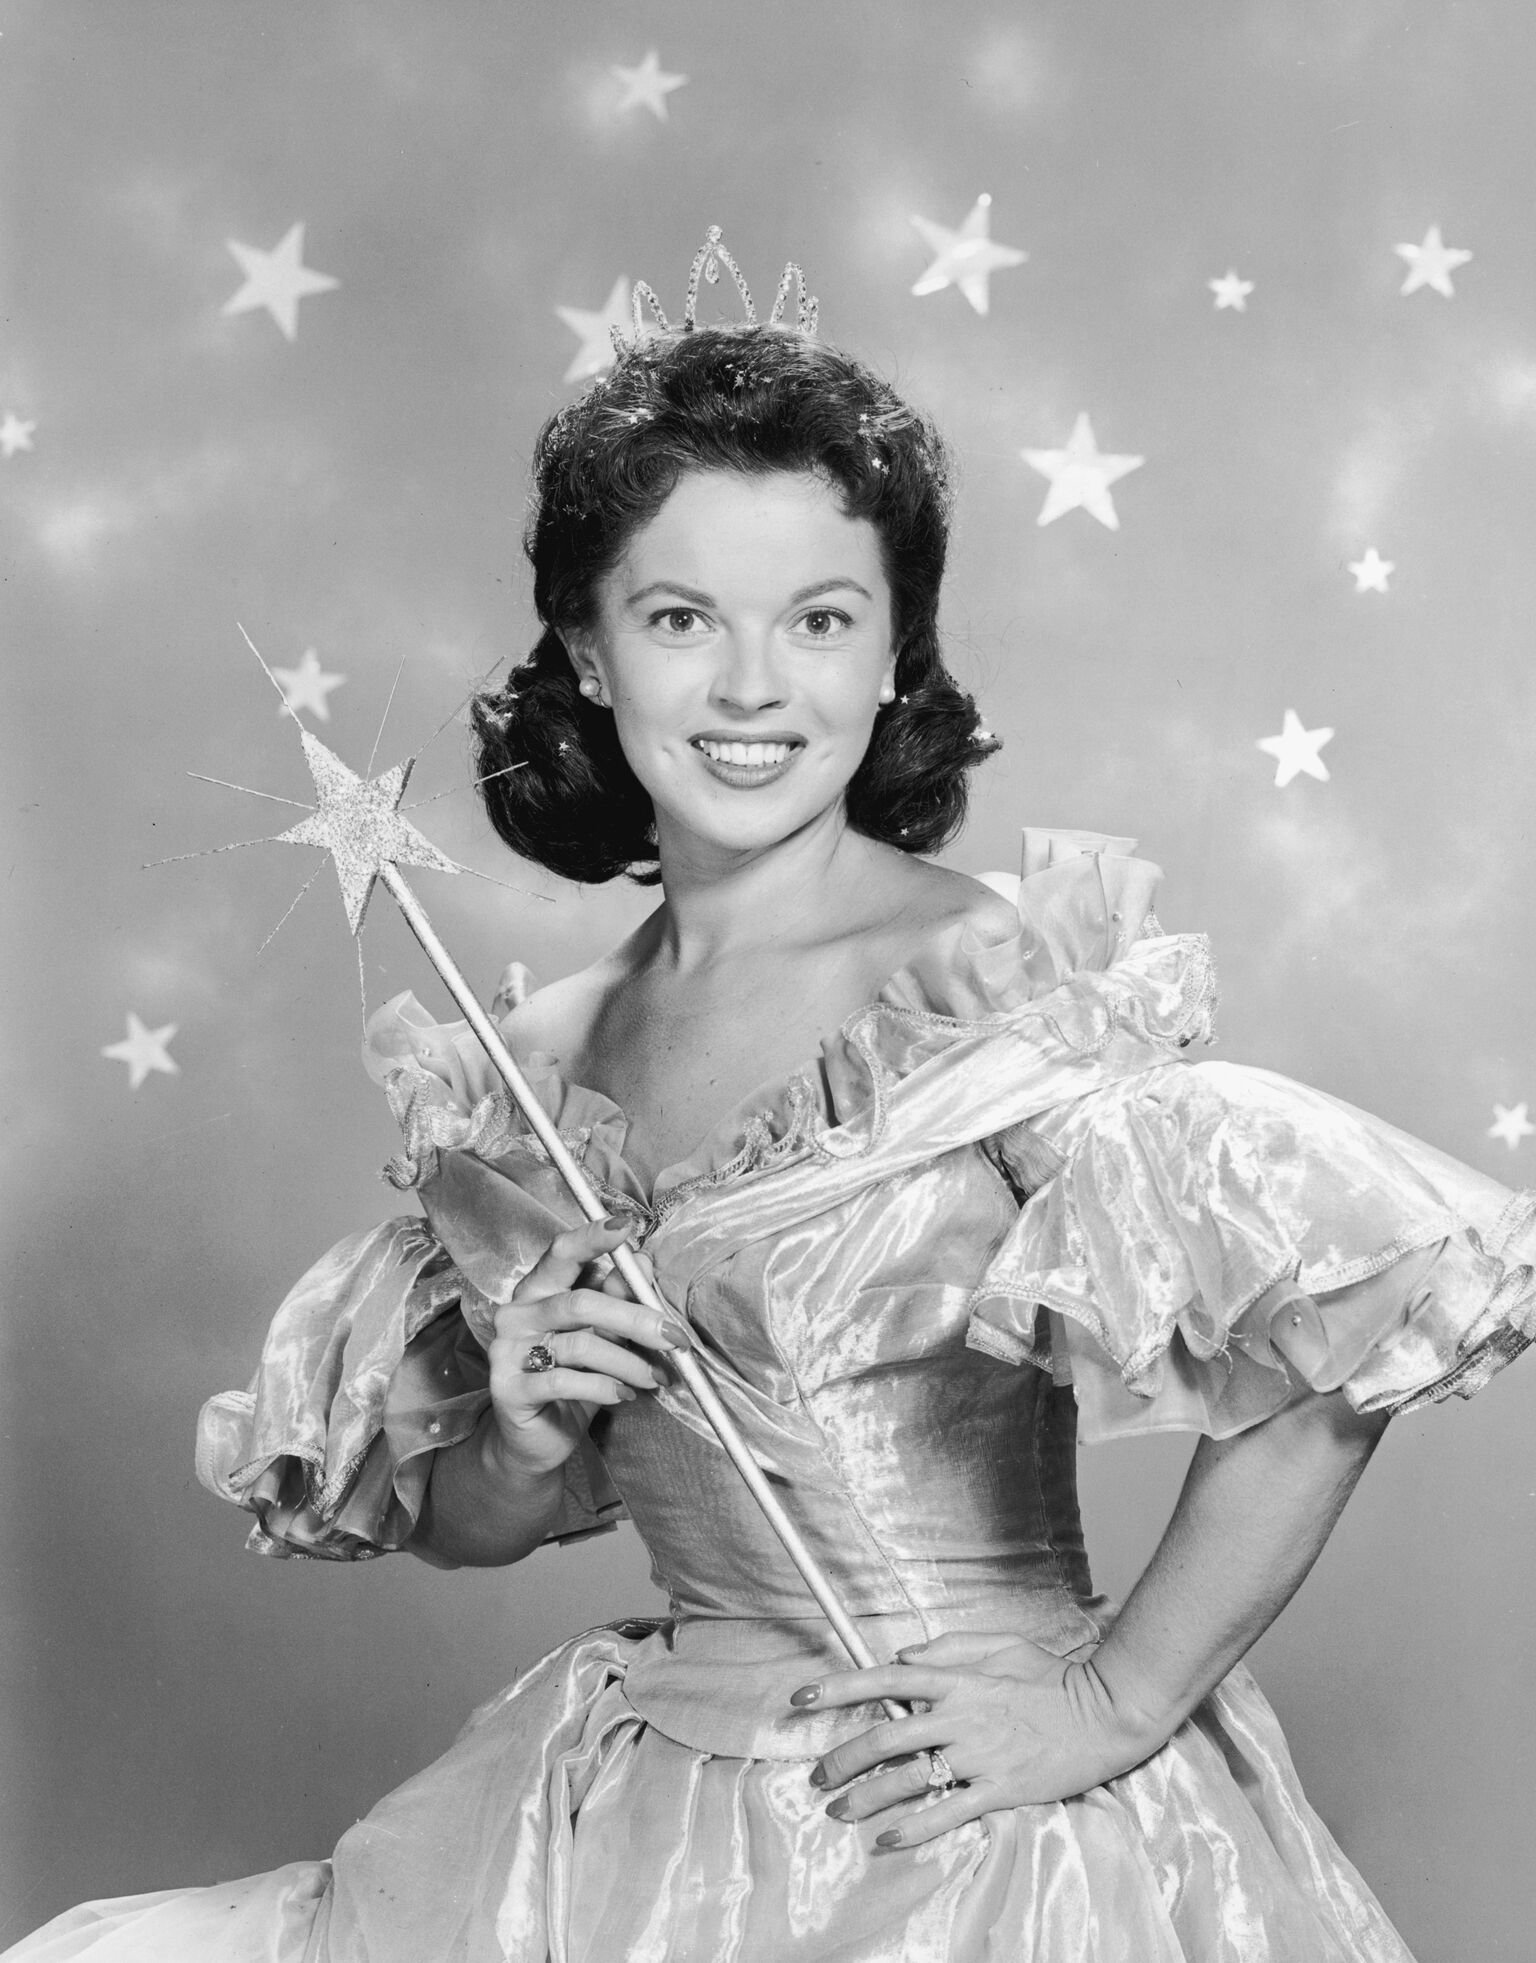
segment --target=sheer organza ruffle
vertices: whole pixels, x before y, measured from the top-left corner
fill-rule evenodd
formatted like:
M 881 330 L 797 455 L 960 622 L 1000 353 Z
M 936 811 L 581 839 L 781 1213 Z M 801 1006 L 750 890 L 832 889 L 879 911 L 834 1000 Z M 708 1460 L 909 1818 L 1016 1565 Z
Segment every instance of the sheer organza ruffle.
M 199 1417 L 196 1464 L 203 1485 L 258 1516 L 248 1544 L 265 1555 L 341 1560 L 363 1559 L 402 1547 L 418 1521 L 433 1453 L 467 1437 L 489 1404 L 488 1329 L 482 1308 L 467 1322 L 462 1304 L 474 1294 L 429 1225 L 419 1218 L 398 1218 L 338 1244 L 300 1279 L 276 1313 L 251 1388 L 215 1395 Z M 588 1447 L 567 1462 L 564 1497 L 548 1538 L 567 1540 L 614 1523 L 623 1509 L 595 1451 Z
M 1304 1389 L 1341 1390 L 1358 1410 L 1400 1412 L 1454 1393 L 1468 1397 L 1536 1336 L 1536 1194 L 1513 1194 L 1363 1113 L 1271 1073 L 1211 1062 L 1151 1071 L 1096 1095 L 1091 1110 L 1062 1111 L 1038 1127 L 1063 1160 L 1058 1174 L 1028 1201 L 976 1290 L 970 1341 L 1006 1361 L 1037 1363 L 1073 1385 L 1086 1441 L 1145 1430 L 1192 1429 L 1223 1436 L 1260 1421 Z

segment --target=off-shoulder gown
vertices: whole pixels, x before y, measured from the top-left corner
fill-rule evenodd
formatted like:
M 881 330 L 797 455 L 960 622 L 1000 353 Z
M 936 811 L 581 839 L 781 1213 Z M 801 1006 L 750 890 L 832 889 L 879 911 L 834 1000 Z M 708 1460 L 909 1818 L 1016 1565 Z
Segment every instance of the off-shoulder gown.
M 1075 1442 L 1176 1427 L 1224 1437 L 1260 1422 L 1310 1386 L 1392 1414 L 1476 1389 L 1536 1336 L 1536 1204 L 1342 1103 L 1267 1072 L 1186 1057 L 1211 1031 L 1215 986 L 1204 939 L 1163 933 L 1150 913 L 1156 867 L 1036 834 L 1015 937 L 985 945 L 964 929 L 892 979 L 803 1072 L 760 1093 L 647 1192 L 626 1163 L 624 1112 L 540 1064 L 536 1086 L 607 1202 L 634 1215 L 663 1291 L 686 1313 L 728 1404 L 877 1653 L 952 1629 L 1011 1629 L 1064 1656 L 1099 1642 L 1115 1611 L 1091 1586 L 1074 1495 Z M 1145 1764 L 1077 1798 L 1001 1812 L 916 1849 L 873 1850 L 873 1830 L 827 1819 L 807 1764 L 878 1713 L 794 1711 L 790 1690 L 841 1660 L 795 1573 L 686 1396 L 669 1389 L 604 1415 L 569 1467 L 557 1539 L 633 1518 L 670 1602 L 666 1620 L 601 1627 L 566 1642 L 475 1713 L 446 1755 L 384 1799 L 323 1858 L 224 1885 L 95 1902 L 64 1914 L 6 1954 L 21 1963 L 768 1963 L 1403 1963 L 1409 1952 L 1304 1797 L 1272 1711 L 1239 1667 Z M 424 1209 L 341 1243 L 301 1280 L 277 1313 L 251 1390 L 214 1397 L 201 1415 L 198 1469 L 207 1486 L 256 1514 L 251 1543 L 266 1554 L 354 1560 L 399 1547 L 413 1529 L 434 1452 L 467 1435 L 486 1406 L 491 1317 L 575 1209 L 463 1025 L 437 1026 L 406 996 L 374 1017 L 367 1052 L 406 1136 L 390 1174 Z

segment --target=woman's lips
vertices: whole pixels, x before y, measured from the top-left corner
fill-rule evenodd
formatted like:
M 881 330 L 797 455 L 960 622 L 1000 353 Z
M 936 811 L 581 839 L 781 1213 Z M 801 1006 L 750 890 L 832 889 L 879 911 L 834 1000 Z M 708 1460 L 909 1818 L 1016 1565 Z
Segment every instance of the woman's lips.
M 800 742 L 701 738 L 692 739 L 691 745 L 712 777 L 735 788 L 756 788 L 776 781 L 788 771 L 804 746 Z

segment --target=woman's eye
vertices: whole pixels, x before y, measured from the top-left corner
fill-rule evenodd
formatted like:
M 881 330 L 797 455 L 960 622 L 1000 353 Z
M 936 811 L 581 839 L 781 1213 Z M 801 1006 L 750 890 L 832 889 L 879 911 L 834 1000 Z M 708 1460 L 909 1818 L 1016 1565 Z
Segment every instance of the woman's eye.
M 653 617 L 653 624 L 663 625 L 668 632 L 681 636 L 686 636 L 695 630 L 701 618 L 695 609 L 684 607 L 668 608 Z
M 812 638 L 826 638 L 851 625 L 851 618 L 840 610 L 828 608 L 816 608 L 804 615 L 801 624 Z

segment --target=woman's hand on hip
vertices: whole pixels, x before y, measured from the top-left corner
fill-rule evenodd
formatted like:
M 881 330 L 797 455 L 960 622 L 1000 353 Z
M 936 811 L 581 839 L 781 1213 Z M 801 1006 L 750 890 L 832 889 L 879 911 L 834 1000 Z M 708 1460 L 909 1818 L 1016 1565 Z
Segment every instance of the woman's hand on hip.
M 594 1267 L 625 1240 L 634 1223 L 619 1215 L 605 1221 L 582 1224 L 561 1233 L 495 1316 L 495 1335 L 489 1349 L 495 1453 L 504 1465 L 524 1475 L 549 1472 L 569 1458 L 599 1408 L 627 1402 L 670 1381 L 658 1359 L 687 1343 L 678 1326 L 634 1300 L 616 1269 L 594 1287 Z
M 928 1706 L 909 1717 L 883 1722 L 824 1755 L 811 1770 L 811 1782 L 829 1790 L 859 1780 L 827 1806 L 832 1817 L 851 1822 L 877 1818 L 881 1846 L 917 1845 L 989 1812 L 1074 1797 L 1139 1764 L 1163 1743 L 1117 1711 L 1091 1660 L 1066 1660 L 1015 1634 L 954 1632 L 904 1651 L 893 1665 L 835 1673 L 796 1692 L 792 1702 L 820 1710 L 857 1705 L 885 1698 Z M 939 1750 L 958 1784 L 935 1795 L 929 1752 Z

